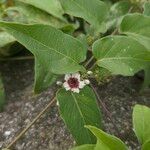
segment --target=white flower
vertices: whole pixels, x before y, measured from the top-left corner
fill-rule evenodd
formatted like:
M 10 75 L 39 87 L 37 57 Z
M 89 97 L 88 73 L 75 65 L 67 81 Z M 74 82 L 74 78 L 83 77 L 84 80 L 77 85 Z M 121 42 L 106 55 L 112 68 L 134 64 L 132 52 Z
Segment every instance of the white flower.
M 93 74 L 93 72 L 91 71 L 87 71 L 88 76 L 89 75 Z
M 69 90 L 73 92 L 78 93 L 80 92 L 80 88 L 81 89 L 86 85 L 85 82 L 80 79 L 80 74 L 78 73 L 74 73 L 76 74 L 66 74 L 65 77 L 65 82 L 63 84 L 64 88 L 68 91 Z
M 56 105 L 59 106 L 59 101 L 57 99 Z
M 62 82 L 61 81 L 57 81 L 56 84 L 60 86 L 61 84 L 62 86 Z
M 85 78 L 84 83 L 88 85 L 89 83 L 90 85 L 90 82 L 87 78 L 86 80 Z

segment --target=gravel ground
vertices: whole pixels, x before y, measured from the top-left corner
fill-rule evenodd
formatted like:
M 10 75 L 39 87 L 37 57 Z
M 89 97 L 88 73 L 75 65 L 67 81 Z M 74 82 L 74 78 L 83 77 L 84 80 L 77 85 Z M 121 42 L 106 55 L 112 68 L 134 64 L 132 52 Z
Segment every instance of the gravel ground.
M 34 73 L 33 68 L 33 60 L 27 61 L 21 61 L 0 63 L 0 70 L 4 78 L 6 93 L 7 103 L 5 107 L 4 112 L 0 113 L 0 148 L 5 147 L 14 137 L 17 134 L 41 111 L 50 100 L 53 96 L 54 92 L 54 88 L 51 88 L 39 95 L 34 95 L 32 90 Z M 139 150 L 139 145 L 132 129 L 132 108 L 136 103 L 143 104 L 150 106 L 150 90 L 145 91 L 143 94 L 139 94 L 137 91 L 140 85 L 141 80 L 135 77 L 133 78 L 115 77 L 108 83 L 106 83 L 97 87 L 97 90 L 101 99 L 105 104 L 111 115 L 111 120 L 109 120 L 108 116 L 102 108 L 104 126 L 104 130 L 119 137 L 128 144 L 131 150 Z M 13 149 L 16 150 L 66 150 L 70 148 L 74 143 L 73 139 L 67 130 L 59 115 L 58 111 L 57 106 L 52 106 L 44 116 L 26 133 L 24 137 L 17 142 Z

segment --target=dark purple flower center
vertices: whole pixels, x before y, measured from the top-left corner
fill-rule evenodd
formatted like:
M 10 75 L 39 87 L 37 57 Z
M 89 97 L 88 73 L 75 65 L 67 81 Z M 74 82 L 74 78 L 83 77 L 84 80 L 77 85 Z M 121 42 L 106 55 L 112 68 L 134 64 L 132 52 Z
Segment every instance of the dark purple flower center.
M 78 88 L 79 86 L 79 82 L 77 78 L 75 78 L 71 77 L 71 79 L 70 77 L 68 81 L 67 81 L 71 89 L 72 88 Z

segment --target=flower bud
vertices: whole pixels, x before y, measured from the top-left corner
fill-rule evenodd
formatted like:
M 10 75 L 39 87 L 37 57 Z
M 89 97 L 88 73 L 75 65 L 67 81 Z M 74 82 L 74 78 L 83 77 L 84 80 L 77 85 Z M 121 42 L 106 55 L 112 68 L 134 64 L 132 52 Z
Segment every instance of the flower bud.
M 93 74 L 93 72 L 91 71 L 87 71 L 88 76 L 89 75 Z
M 59 102 L 57 100 L 56 105 L 59 106 Z
M 84 80 L 85 85 L 86 84 L 90 84 L 90 82 L 87 78 L 86 80 Z
M 61 81 L 57 81 L 56 84 L 60 86 L 62 85 L 62 82 Z

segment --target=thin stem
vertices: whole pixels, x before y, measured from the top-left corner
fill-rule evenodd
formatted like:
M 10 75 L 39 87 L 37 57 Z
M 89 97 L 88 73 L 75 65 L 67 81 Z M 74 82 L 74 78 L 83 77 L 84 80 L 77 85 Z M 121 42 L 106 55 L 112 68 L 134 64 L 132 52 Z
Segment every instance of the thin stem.
M 91 82 L 90 84 L 99 102 L 103 109 L 106 113 L 106 114 L 109 118 L 109 119 L 112 123 L 117 132 L 118 136 L 120 133 L 116 125 L 115 124 L 115 123 L 112 119 L 112 115 L 111 114 L 107 108 L 105 104 L 104 102 L 103 104 L 103 102 L 99 96 L 99 94 L 98 94 L 96 89 L 95 88 L 92 84 Z
M 0 61 L 10 61 L 23 60 L 27 60 L 34 59 L 34 57 L 32 56 L 24 56 L 22 57 L 18 57 L 4 58 L 0 58 Z
M 6 149 L 10 149 L 22 136 L 26 133 L 37 120 L 44 114 L 47 110 L 55 101 L 55 96 L 46 107 L 36 116 L 33 120 L 20 134 L 8 145 Z
M 111 35 L 115 35 L 118 31 L 118 28 L 116 28 L 111 34 Z
M 88 69 L 91 70 L 96 66 L 97 62 L 96 62 Z
M 115 35 L 118 31 L 118 28 L 114 28 L 116 29 L 111 33 L 111 35 Z M 133 5 L 132 8 L 131 6 L 128 12 L 129 13 L 131 13 L 133 9 Z
M 94 58 L 94 56 L 92 56 L 86 63 L 84 66 L 87 67 L 91 62 Z
M 129 13 L 131 13 L 133 9 L 133 6 L 131 6 L 128 12 Z

